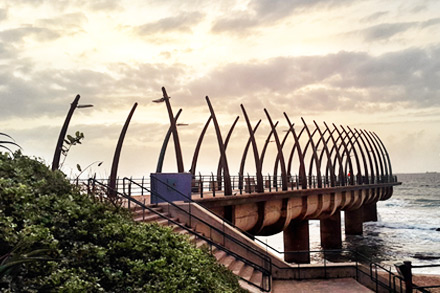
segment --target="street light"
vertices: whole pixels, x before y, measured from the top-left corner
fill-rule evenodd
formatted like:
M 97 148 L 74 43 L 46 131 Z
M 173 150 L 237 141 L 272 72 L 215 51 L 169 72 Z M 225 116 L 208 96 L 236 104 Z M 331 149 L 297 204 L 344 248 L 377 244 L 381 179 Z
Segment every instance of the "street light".
M 80 105 L 79 106 L 78 102 L 80 98 L 80 95 L 77 95 L 72 103 L 61 130 L 59 136 L 54 155 L 52 165 L 52 170 L 58 170 L 59 166 L 60 157 L 61 155 L 63 142 L 67 132 L 68 126 L 75 110 L 77 108 L 89 108 L 94 106 L 90 104 Z
M 76 108 L 89 108 L 95 106 L 91 104 L 85 104 L 83 105 L 77 105 Z

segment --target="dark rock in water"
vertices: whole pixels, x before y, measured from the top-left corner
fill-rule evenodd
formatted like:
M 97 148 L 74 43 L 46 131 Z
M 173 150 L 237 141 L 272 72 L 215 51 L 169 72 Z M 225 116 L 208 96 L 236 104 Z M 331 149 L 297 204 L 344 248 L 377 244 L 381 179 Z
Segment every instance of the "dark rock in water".
M 415 258 L 423 260 L 431 260 L 440 259 L 440 255 L 426 255 L 417 253 L 414 255 L 414 259 Z
M 440 231 L 440 228 L 438 228 L 434 231 Z

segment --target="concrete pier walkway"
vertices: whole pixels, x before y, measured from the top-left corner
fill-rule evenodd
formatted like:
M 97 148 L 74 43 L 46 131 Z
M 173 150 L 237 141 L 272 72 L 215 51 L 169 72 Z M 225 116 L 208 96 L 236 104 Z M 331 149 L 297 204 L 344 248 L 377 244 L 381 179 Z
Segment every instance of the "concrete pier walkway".
M 273 280 L 273 293 L 285 293 L 289 292 L 306 293 L 313 293 L 324 292 L 329 293 L 333 292 L 342 293 L 365 293 L 374 292 L 369 289 L 365 287 L 352 278 L 342 278 L 338 279 L 322 279 L 300 280 Z

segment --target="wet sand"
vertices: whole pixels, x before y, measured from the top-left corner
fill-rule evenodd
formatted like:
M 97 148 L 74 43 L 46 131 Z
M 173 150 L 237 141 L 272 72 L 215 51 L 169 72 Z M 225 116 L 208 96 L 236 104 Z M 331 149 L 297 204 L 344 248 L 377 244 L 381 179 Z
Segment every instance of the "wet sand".
M 418 274 L 414 274 L 413 277 L 413 283 L 419 286 L 425 286 L 436 285 L 440 285 L 440 275 L 419 274 Z M 436 292 L 440 293 L 440 288 L 433 288 L 431 289 L 426 289 L 429 290 L 431 292 Z

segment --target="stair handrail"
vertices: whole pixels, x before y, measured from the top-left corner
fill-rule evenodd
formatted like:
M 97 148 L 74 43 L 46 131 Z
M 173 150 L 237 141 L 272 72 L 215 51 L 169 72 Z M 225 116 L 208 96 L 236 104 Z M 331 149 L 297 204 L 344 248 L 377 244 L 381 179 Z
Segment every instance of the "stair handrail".
M 147 210 L 176 225 L 199 238 L 205 241 L 210 244 L 212 254 L 212 246 L 214 246 L 221 250 L 222 250 L 238 259 L 248 265 L 261 272 L 265 277 L 269 277 L 268 288 L 264 288 L 240 276 L 237 276 L 244 281 L 266 292 L 271 292 L 271 271 L 264 268 L 243 257 L 223 246 L 214 242 L 210 238 L 206 237 L 187 227 L 183 224 L 176 221 L 164 215 L 150 207 L 139 201 L 130 196 L 113 189 L 113 192 L 117 195 L 121 196 L 129 201 L 134 203 L 142 208 Z M 108 189 L 112 189 L 109 186 L 100 182 L 94 178 L 90 178 L 88 183 L 92 182 Z M 181 210 L 185 212 L 185 210 L 176 205 L 171 202 L 167 202 L 176 208 Z M 266 261 L 269 261 L 269 268 L 271 269 L 271 258 L 266 258 Z M 155 196 L 156 196 L 166 201 L 166 199 L 156 193 Z M 216 231 L 222 234 L 228 235 L 220 230 L 221 229 L 216 229 Z M 133 181 L 128 178 L 123 178 L 131 181 Z M 146 188 L 152 195 L 153 193 Z M 263 258 L 268 256 L 263 255 Z M 215 227 L 209 227 L 212 228 L 217 228 Z M 195 218 L 197 216 L 192 216 Z M 234 238 L 233 239 L 240 241 Z M 136 182 L 133 183 L 137 184 Z
M 189 211 L 187 211 L 176 205 L 171 201 L 163 197 L 159 194 L 154 194 L 154 196 L 157 196 L 168 203 L 199 221 L 218 232 L 225 235 L 227 238 L 231 239 L 236 243 L 243 247 L 248 251 L 250 251 L 266 261 L 269 262 L 269 271 L 271 267 L 271 258 L 264 253 L 255 249 L 247 244 L 232 236 L 226 233 L 220 229 L 214 226 L 202 219 L 194 215 Z M 184 194 L 167 183 L 157 178 L 153 179 L 163 184 L 168 188 L 176 192 L 180 195 L 186 199 L 191 203 L 195 204 L 208 212 L 213 215 L 219 217 L 211 211 L 212 210 L 207 209 Z M 151 190 L 143 186 L 129 178 L 125 177 L 123 180 L 123 185 L 125 189 L 125 180 L 153 194 Z M 246 233 L 228 221 L 224 220 L 225 219 L 218 217 L 225 223 L 238 230 L 243 233 Z M 248 232 L 246 236 L 250 235 Z
M 218 218 L 222 221 L 240 232 L 249 238 L 253 238 L 255 237 L 251 234 L 234 225 L 234 224 L 227 220 L 221 217 L 219 217 L 212 211 L 186 195 L 172 186 L 158 178 L 153 179 L 163 184 L 168 188 L 176 192 L 181 196 L 190 202 L 194 204 Z M 243 243 L 247 248 L 253 251 L 257 254 L 264 258 L 271 259 L 267 255 L 251 247 L 244 243 Z M 151 192 L 148 188 L 143 186 L 131 179 L 127 177 L 126 176 L 123 180 L 123 183 L 125 179 L 126 180 L 151 193 Z M 166 199 L 161 196 L 158 196 L 162 199 L 172 204 L 174 204 L 167 199 Z M 200 219 L 200 220 L 209 225 L 211 225 L 205 221 Z M 213 227 L 217 229 L 219 228 Z M 125 187 L 125 182 L 124 185 Z M 192 216 L 195 217 L 197 216 Z

